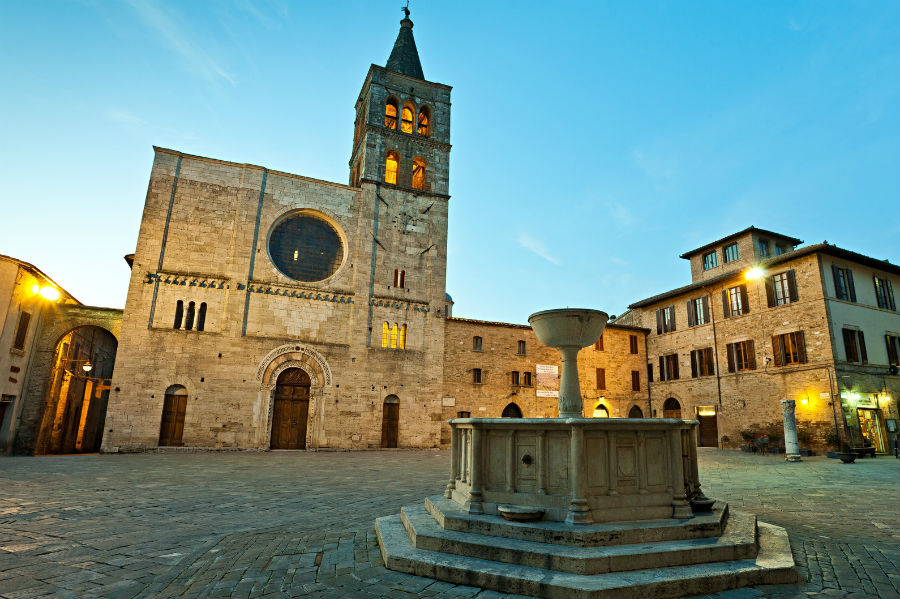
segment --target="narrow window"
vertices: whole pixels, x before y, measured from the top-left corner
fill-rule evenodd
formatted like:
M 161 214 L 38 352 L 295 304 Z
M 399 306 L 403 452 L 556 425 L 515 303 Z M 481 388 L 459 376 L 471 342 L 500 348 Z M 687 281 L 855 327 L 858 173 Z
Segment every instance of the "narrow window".
M 399 287 L 401 288 L 405 288 L 405 270 L 400 270 L 399 277 Z
M 739 257 L 739 248 L 736 242 L 725 247 L 723 251 L 724 262 L 727 263 L 737 260 Z
M 709 296 L 703 296 L 703 297 L 687 301 L 688 325 L 690 327 L 705 324 L 709 321 Z
M 184 309 L 183 300 L 178 300 L 176 304 L 175 316 L 174 320 L 173 329 L 180 329 L 182 325 L 183 317 L 183 313 Z
M 877 303 L 878 307 L 881 308 L 896 311 L 896 307 L 892 287 L 891 281 L 887 279 L 876 276 L 873 276 L 874 285 Z
M 639 349 L 638 336 L 633 334 L 629 335 L 629 348 L 631 354 L 639 354 Z
M 596 368 L 596 388 L 599 390 L 606 390 L 605 368 Z
M 22 311 L 20 314 L 13 345 L 13 349 L 23 350 L 24 348 L 31 317 L 31 313 Z
M 473 371 L 473 383 L 477 384 L 481 384 L 482 382 L 482 370 L 479 368 L 473 368 L 472 373 Z
M 784 246 L 776 244 L 775 249 L 775 256 L 779 255 L 784 254 L 786 250 Z
M 474 336 L 473 339 L 473 351 L 477 351 L 478 352 L 482 351 L 482 337 L 478 336 Z
M 385 127 L 389 129 L 397 129 L 397 116 L 398 112 L 397 107 L 393 100 L 389 100 L 386 105 L 385 112 Z
M 412 188 L 423 190 L 425 189 L 426 173 L 426 164 L 424 160 L 418 157 L 413 160 Z
M 195 314 L 195 302 L 189 302 L 185 322 L 185 330 L 192 330 L 194 324 Z
M 419 112 L 417 130 L 417 134 L 421 136 L 429 136 L 429 110 L 427 107 L 423 107 Z
M 676 330 L 675 323 L 675 315 L 674 306 L 670 306 L 666 308 L 661 308 L 656 310 L 657 330 L 658 334 L 675 331 Z
M 398 347 L 400 349 L 406 349 L 407 328 L 407 324 L 401 325 L 399 330 Z
M 723 312 L 725 318 L 749 313 L 749 304 L 747 292 L 745 284 L 723 290 Z
M 703 255 L 703 269 L 708 270 L 714 268 L 718 266 L 717 255 L 717 251 L 714 250 Z
M 900 365 L 900 339 L 894 335 L 886 334 L 885 339 L 889 365 Z
M 769 245 L 767 240 L 759 239 L 758 242 L 758 248 L 760 257 L 769 257 Z
M 675 380 L 679 378 L 678 365 L 678 358 L 677 354 L 670 354 L 659 357 L 659 381 Z
M 408 105 L 402 109 L 401 116 L 401 131 L 405 133 L 411 134 L 413 130 L 413 109 Z
M 399 153 L 392 151 L 388 153 L 385 164 L 385 174 L 384 179 L 385 183 L 393 184 L 397 184 L 397 175 L 399 168 Z
M 785 305 L 791 303 L 796 302 L 798 298 L 795 275 L 793 270 L 774 275 L 767 283 L 767 292 L 770 307 Z
M 632 370 L 631 374 L 632 380 L 632 391 L 640 391 L 641 388 L 640 383 L 640 372 L 636 370 Z
M 390 348 L 395 349 L 397 348 L 398 334 L 398 326 L 395 322 L 391 325 L 390 342 Z
M 519 386 L 520 384 L 520 375 L 519 371 L 512 371 L 511 374 L 511 385 L 514 386 Z
M 526 355 L 526 342 L 523 340 L 519 340 L 517 343 L 517 355 Z
M 600 351 L 604 351 L 604 336 L 601 334 L 600 338 L 595 342 L 595 350 Z
M 532 386 L 532 373 L 529 371 L 525 371 L 527 372 L 523 372 L 523 385 L 526 386 Z
M 647 367 L 647 374 L 648 382 L 654 382 L 653 373 L 653 364 L 648 362 Z
M 383 322 L 382 333 L 382 348 L 388 348 L 390 340 L 390 326 L 388 322 Z
M 205 320 L 207 309 L 207 304 L 204 302 L 200 304 L 198 313 L 197 322 L 197 331 L 203 331 L 205 326 Z
M 832 264 L 832 271 L 836 298 L 853 302 L 856 302 L 855 288 L 853 282 L 852 271 L 848 268 L 841 268 Z

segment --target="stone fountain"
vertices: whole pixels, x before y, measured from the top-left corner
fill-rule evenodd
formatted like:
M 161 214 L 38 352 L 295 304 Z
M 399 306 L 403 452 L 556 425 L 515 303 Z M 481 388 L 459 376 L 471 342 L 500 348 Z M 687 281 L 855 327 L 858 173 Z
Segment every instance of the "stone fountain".
M 788 537 L 783 529 L 755 521 L 755 516 L 729 510 L 727 504 L 706 499 L 700 488 L 696 448 L 697 422 L 678 419 L 584 419 L 577 367 L 577 352 L 599 340 L 609 316 L 602 311 L 583 309 L 559 309 L 534 313 L 528 319 L 540 342 L 561 351 L 562 367 L 557 418 L 464 418 L 451 420 L 451 476 L 443 494 L 426 498 L 424 505 L 404 506 L 400 515 L 376 519 L 376 530 L 386 567 L 451 582 L 540 597 L 669 597 L 710 592 L 755 584 L 797 582 Z

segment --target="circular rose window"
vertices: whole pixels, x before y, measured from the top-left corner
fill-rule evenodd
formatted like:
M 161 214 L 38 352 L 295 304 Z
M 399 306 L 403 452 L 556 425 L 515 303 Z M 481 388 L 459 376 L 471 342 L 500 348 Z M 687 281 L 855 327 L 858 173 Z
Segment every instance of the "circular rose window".
M 300 214 L 283 220 L 276 224 L 270 235 L 268 245 L 270 255 L 277 269 L 292 279 L 304 282 L 312 282 L 324 280 L 333 275 L 342 263 L 344 251 L 340 237 L 334 227 L 322 219 L 306 214 Z

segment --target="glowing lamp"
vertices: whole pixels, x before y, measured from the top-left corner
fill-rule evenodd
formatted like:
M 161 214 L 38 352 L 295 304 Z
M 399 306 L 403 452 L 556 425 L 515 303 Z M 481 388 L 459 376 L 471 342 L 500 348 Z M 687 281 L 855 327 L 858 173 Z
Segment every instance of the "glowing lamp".
M 805 404 L 804 405 L 808 404 L 808 398 L 805 397 L 801 399 L 801 404 Z
M 93 367 L 92 363 L 88 360 L 82 365 L 83 372 L 87 373 L 91 371 Z
M 754 267 L 745 272 L 745 278 L 748 280 L 753 280 L 761 278 L 764 274 L 764 271 L 758 267 Z
M 59 290 L 52 286 L 47 285 L 40 288 L 39 292 L 42 297 L 50 301 L 55 301 L 59 299 L 60 295 Z
M 705 416 L 703 417 L 711 416 L 715 416 L 716 412 L 714 408 L 701 408 L 697 411 L 698 416 Z

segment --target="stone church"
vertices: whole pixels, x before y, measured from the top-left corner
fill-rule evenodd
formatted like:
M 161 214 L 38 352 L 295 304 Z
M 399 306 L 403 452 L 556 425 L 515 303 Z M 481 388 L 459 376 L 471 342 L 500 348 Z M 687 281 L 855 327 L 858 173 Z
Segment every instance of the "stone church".
M 451 86 L 425 80 L 407 12 L 386 66 L 371 65 L 358 97 L 348 185 L 156 148 L 132 269 L 105 424 L 103 451 L 126 451 L 159 446 L 271 448 L 313 448 L 430 447 L 448 443 L 446 420 L 459 414 L 553 416 L 556 398 L 537 400 L 532 376 L 536 360 L 558 365 L 556 353 L 539 346 L 529 327 L 453 319 L 445 288 L 448 226 Z M 608 336 L 640 337 L 640 352 L 625 352 L 624 372 L 643 370 L 645 328 L 610 326 Z M 623 376 L 630 384 L 621 396 L 635 400 L 620 409 L 646 409 L 640 384 Z

